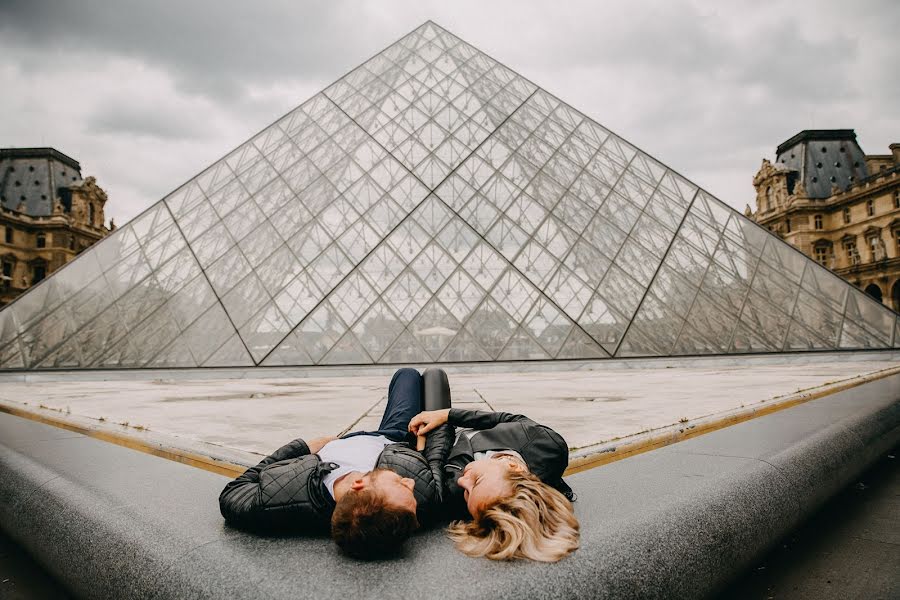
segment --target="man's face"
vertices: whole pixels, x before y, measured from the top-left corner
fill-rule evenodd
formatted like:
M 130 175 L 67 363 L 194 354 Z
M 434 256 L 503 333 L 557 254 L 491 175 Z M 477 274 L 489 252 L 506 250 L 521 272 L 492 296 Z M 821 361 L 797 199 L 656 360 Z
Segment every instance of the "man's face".
M 387 504 L 415 512 L 417 508 L 417 502 L 413 493 L 414 485 L 414 480 L 410 478 L 404 478 L 391 470 L 380 469 L 367 473 L 362 479 L 364 486 L 360 489 L 370 489 L 377 493 Z

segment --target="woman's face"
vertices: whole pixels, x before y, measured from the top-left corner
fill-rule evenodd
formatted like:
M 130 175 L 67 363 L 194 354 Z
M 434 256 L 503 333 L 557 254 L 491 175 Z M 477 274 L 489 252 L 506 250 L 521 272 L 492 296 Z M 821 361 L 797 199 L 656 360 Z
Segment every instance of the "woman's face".
M 521 464 L 512 457 L 500 455 L 496 455 L 489 459 L 477 460 L 467 464 L 457 482 L 464 491 L 464 497 L 469 513 L 475 518 L 486 507 L 491 505 L 499 499 L 512 494 L 512 486 L 505 476 L 512 470 L 522 470 Z

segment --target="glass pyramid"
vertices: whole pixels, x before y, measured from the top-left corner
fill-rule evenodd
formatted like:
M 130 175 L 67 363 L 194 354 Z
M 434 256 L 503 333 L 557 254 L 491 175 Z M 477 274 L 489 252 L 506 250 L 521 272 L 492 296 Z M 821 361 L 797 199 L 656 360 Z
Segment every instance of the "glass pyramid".
M 899 347 L 897 315 L 581 113 L 433 23 L 427 22 L 252 138 L 0 312 L 0 369 L 233 366 L 503 361 L 776 352 Z

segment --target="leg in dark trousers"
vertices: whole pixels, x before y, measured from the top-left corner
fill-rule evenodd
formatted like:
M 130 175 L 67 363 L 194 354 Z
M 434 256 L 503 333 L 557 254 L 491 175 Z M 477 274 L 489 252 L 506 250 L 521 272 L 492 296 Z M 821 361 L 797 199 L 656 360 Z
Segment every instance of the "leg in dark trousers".
M 387 405 L 378 431 L 370 432 L 356 432 L 344 437 L 365 434 L 383 435 L 396 442 L 409 441 L 415 439 L 408 431 L 408 425 L 412 418 L 423 410 L 423 400 L 422 377 L 417 370 L 410 368 L 403 368 L 396 371 L 389 384 Z

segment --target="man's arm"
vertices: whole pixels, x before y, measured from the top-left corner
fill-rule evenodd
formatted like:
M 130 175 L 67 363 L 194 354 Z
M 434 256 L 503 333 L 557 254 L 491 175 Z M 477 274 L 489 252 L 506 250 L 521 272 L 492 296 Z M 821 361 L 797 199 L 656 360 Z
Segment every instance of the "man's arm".
M 276 451 L 226 485 L 219 497 L 220 511 L 226 520 L 235 525 L 245 527 L 263 527 L 273 525 L 275 514 L 286 514 L 285 511 L 270 514 L 267 510 L 278 507 L 285 508 L 284 498 L 297 496 L 297 491 L 308 486 L 310 477 L 316 470 L 320 461 L 318 456 L 310 453 L 310 447 L 303 439 L 296 439 Z M 322 448 L 321 437 L 310 442 L 318 450 Z M 301 497 L 308 498 L 308 492 Z

